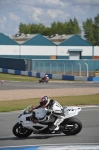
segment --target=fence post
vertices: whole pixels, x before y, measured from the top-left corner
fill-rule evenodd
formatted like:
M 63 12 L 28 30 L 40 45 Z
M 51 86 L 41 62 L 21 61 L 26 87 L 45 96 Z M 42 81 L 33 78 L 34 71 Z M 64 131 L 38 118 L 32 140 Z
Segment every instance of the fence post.
M 38 61 L 38 65 L 39 63 L 38 67 L 38 71 L 40 74 L 40 61 Z
M 81 65 L 82 64 L 78 63 L 79 67 L 79 76 L 81 76 Z
M 72 77 L 73 75 L 73 64 L 71 62 L 72 68 Z
M 56 72 L 59 72 L 58 71 L 58 63 L 56 62 L 55 61 L 56 65 Z M 58 73 L 56 73 L 56 74 L 57 74 Z
M 52 66 L 50 62 L 50 75 L 52 71 L 52 69 L 51 71 Z
M 45 63 L 43 61 L 43 68 L 45 74 Z
M 64 76 L 65 74 L 65 63 L 62 62 L 64 66 Z
M 85 63 L 87 71 L 87 78 L 88 76 L 88 65 L 89 64 Z

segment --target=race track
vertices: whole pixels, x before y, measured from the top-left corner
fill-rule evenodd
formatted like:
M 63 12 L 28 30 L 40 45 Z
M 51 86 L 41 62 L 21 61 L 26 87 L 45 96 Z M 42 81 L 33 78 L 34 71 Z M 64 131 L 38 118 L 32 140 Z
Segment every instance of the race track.
M 68 144 L 75 143 L 81 144 L 88 143 L 92 144 L 93 143 L 99 143 L 99 106 L 93 107 L 95 106 L 91 107 L 82 108 L 82 111 L 76 117 L 80 119 L 83 125 L 83 129 L 82 130 L 78 135 L 74 136 L 65 136 L 64 134 L 56 135 L 33 135 L 33 134 L 29 137 L 25 139 L 19 139 L 13 135 L 12 130 L 13 126 L 17 121 L 17 116 L 18 118 L 20 112 L 2 113 L 0 113 L 0 146 L 10 146 L 27 145 L 31 145 L 50 144 Z M 4 84 L 0 84 L 0 101 L 5 100 L 5 98 L 14 99 L 18 95 L 19 95 L 18 99 L 24 99 L 29 94 L 32 98 L 37 96 L 40 97 L 43 93 L 49 94 L 48 96 L 60 94 L 69 95 L 73 95 L 77 94 L 79 95 L 83 93 L 87 95 L 89 90 L 89 94 L 95 93 L 99 94 L 99 83 L 95 83 L 89 82 L 91 83 L 86 82 L 80 83 L 81 82 L 76 82 L 66 83 L 68 82 L 54 83 L 54 82 L 46 84 L 47 83 L 41 83 L 21 82 L 9 82 L 5 81 Z M 24 92 L 24 93 L 21 92 L 25 91 Z
M 0 87 L 0 101 L 9 100 L 16 100 L 32 98 L 39 98 L 43 96 L 44 95 L 46 95 L 50 97 L 70 96 L 81 95 L 98 94 L 99 94 L 99 83 L 87 82 L 69 82 L 71 83 L 65 82 L 61 82 L 57 83 L 55 82 L 45 83 L 41 83 L 33 82 L 35 83 L 27 82 L 4 82 L 4 84 L 1 84 Z
M 69 88 L 89 88 L 87 87 L 91 88 L 96 87 L 94 88 L 99 88 L 99 83 L 97 82 L 70 82 L 70 83 L 63 81 L 65 82 L 53 82 L 45 83 L 29 82 L 9 82 L 5 81 L 3 85 L 1 83 L 0 88 L 0 90 L 7 90 L 22 89 L 54 89 Z
M 33 134 L 29 137 L 25 139 L 19 139 L 13 135 L 12 130 L 13 125 L 17 122 L 17 118 L 19 114 L 19 112 L 9 113 L 0 113 L 0 146 L 9 146 L 26 145 L 32 145 L 49 144 L 71 144 L 76 143 L 81 144 L 88 143 L 92 144 L 93 143 L 99 143 L 99 107 L 90 107 L 86 108 L 82 108 L 82 110 L 79 114 L 78 116 L 75 116 L 80 119 L 83 125 L 83 129 L 82 130 L 78 135 L 70 136 L 65 136 L 64 134 L 56 135 L 36 135 L 38 134 L 33 135 Z

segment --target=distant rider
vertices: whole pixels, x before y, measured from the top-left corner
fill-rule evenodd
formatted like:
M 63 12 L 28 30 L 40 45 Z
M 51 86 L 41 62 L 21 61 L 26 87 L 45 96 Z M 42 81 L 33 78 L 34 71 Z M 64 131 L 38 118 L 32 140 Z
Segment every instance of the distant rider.
M 46 80 L 49 78 L 48 75 L 45 75 L 43 78 Z
M 44 77 L 42 79 L 46 81 L 50 79 L 49 78 L 48 75 L 44 75 Z

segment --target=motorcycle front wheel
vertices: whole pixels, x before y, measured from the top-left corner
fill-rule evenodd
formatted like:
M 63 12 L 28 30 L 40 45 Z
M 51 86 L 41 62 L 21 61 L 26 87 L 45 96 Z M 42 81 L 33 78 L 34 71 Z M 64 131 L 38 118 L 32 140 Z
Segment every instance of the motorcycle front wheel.
M 64 124 L 63 133 L 67 135 L 74 135 L 78 134 L 81 130 L 82 128 L 82 124 L 80 120 L 76 118 L 69 118 L 68 120 L 64 121 Z
M 23 127 L 21 124 L 17 123 L 16 123 L 13 128 L 12 131 L 15 136 L 19 138 L 25 138 L 31 135 L 33 131 Z

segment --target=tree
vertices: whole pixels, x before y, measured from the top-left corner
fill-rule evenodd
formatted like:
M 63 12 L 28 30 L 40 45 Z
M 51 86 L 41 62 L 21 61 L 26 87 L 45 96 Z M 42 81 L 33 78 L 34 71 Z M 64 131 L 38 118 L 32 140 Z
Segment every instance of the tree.
M 46 27 L 41 23 L 37 24 L 31 23 L 33 24 L 26 24 L 28 25 L 20 23 L 19 27 L 19 31 L 20 33 L 29 34 L 35 34 L 40 33 L 44 35 L 48 35 L 57 34 L 61 35 L 64 34 L 80 34 L 81 32 L 80 28 L 78 24 L 78 22 L 75 17 L 74 20 L 70 19 L 69 22 L 67 22 L 63 23 L 58 21 L 59 22 L 55 22 L 55 20 L 51 25 L 51 27 Z
M 99 47 L 99 14 L 95 17 L 94 18 L 94 37 L 95 41 L 94 45 L 98 45 Z
M 67 33 L 70 34 L 77 34 L 81 36 L 81 30 L 79 26 L 78 22 L 76 18 L 75 17 L 73 21 L 71 18 L 67 24 Z
M 94 31 L 94 24 L 92 18 L 88 19 L 84 22 L 83 22 L 84 36 L 86 39 L 88 41 L 93 44 L 95 44 Z
M 73 29 L 74 25 L 73 27 L 73 22 L 71 18 L 67 24 L 67 30 L 68 28 L 67 33 L 68 34 L 73 34 Z
M 40 24 L 37 25 L 37 31 L 38 33 L 43 34 L 45 29 L 45 26 L 44 25 L 40 23 Z
M 51 25 L 51 34 L 57 34 L 58 30 L 57 29 L 57 23 L 54 21 Z
M 74 18 L 73 23 L 73 33 L 76 34 L 80 35 L 81 37 L 81 30 L 79 26 L 78 22 L 76 18 Z

